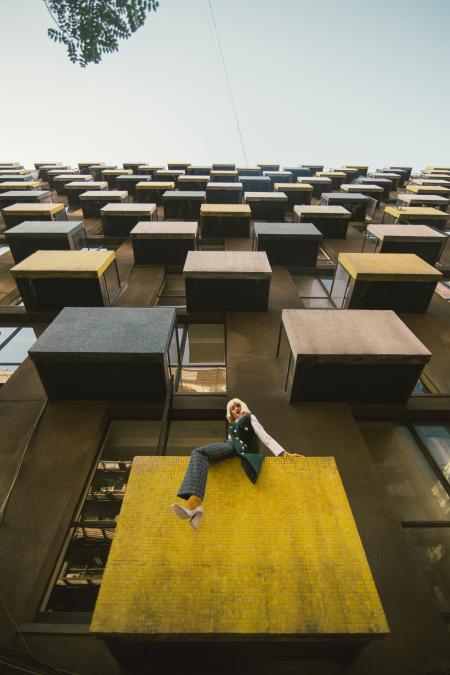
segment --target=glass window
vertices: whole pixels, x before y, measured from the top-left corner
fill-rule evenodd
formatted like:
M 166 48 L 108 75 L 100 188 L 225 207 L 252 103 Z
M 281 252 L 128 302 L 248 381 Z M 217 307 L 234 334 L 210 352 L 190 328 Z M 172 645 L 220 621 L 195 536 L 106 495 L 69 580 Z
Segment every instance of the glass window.
M 334 309 L 335 307 L 332 301 L 328 298 L 302 298 L 301 300 L 303 308 L 314 309 Z
M 226 393 L 226 368 L 222 367 L 207 368 L 203 367 L 191 368 L 186 368 L 182 367 L 180 374 L 180 378 L 177 391 L 185 393 Z
M 346 270 L 338 263 L 336 270 L 332 288 L 331 297 L 337 309 L 344 307 L 345 300 L 348 294 L 349 290 L 349 285 L 351 284 L 351 280 Z
M 180 393 L 196 393 L 200 394 L 213 393 L 226 393 L 226 371 L 225 326 L 221 323 L 193 323 L 185 325 L 179 336 L 180 342 L 181 367 L 179 375 L 177 390 Z
M 225 246 L 224 243 L 201 243 L 199 246 L 199 250 L 208 250 L 206 251 L 212 250 L 217 251 L 221 250 L 225 250 Z
M 428 394 L 431 392 L 430 391 L 422 380 L 419 378 L 416 383 L 411 395 L 421 395 Z
M 450 482 L 450 426 L 444 426 L 430 425 L 422 426 L 414 425 L 414 428 L 417 433 L 448 482 Z
M 0 364 L 15 364 L 19 365 L 28 355 L 28 349 L 33 345 L 37 338 L 33 328 L 22 328 L 6 343 L 4 347 L 0 347 Z
M 183 276 L 180 274 L 167 274 L 164 281 L 162 288 L 161 295 L 170 296 L 179 296 L 185 294 L 185 286 Z
M 17 327 L 0 327 L 0 349 L 2 348 L 6 340 L 8 340 L 15 331 L 21 330 Z
M 296 365 L 296 358 L 292 356 L 291 348 L 284 327 L 282 325 L 279 347 L 278 356 L 280 364 L 281 385 L 284 391 L 291 390 L 293 383 Z
M 165 278 L 156 301 L 156 306 L 167 306 L 182 307 L 186 305 L 184 280 L 182 274 L 167 274 Z
M 141 421 L 143 420 L 113 420 L 110 425 L 101 456 L 101 460 L 132 460 L 134 456 L 155 454 L 157 449 L 161 423 L 159 420 Z
M 183 334 L 184 330 L 183 327 L 178 327 L 175 331 L 174 329 L 172 336 L 169 347 L 169 361 L 170 365 L 176 369 L 178 365 L 179 361 L 179 350 L 181 347 Z M 178 348 L 177 345 L 177 337 L 178 339 Z
M 332 283 L 332 278 L 326 277 L 322 277 L 318 278 L 306 275 L 291 275 L 296 286 L 304 308 L 319 309 L 335 308 L 333 302 L 329 299 L 329 295 Z
M 183 365 L 202 364 L 225 364 L 225 345 L 224 324 L 188 324 L 186 332 L 186 337 L 182 361 Z
M 115 298 L 120 290 L 120 283 L 118 273 L 117 263 L 113 261 L 113 264 L 109 265 L 106 269 L 103 274 L 103 278 L 107 293 L 110 303 L 112 303 Z
M 322 277 L 321 276 L 320 281 L 329 295 L 330 291 L 331 293 L 332 282 L 333 284 L 333 278 L 331 277 Z
M 319 247 L 319 249 L 317 259 L 318 263 L 328 262 L 332 261 L 326 250 L 321 247 Z
M 190 455 L 193 449 L 211 443 L 224 443 L 226 433 L 225 414 L 224 410 L 224 420 L 175 420 L 170 423 L 169 433 L 166 450 L 166 455 Z
M 450 520 L 450 498 L 441 482 L 427 460 L 407 427 L 391 423 L 364 422 L 360 424 L 360 428 L 379 471 L 384 484 L 402 521 L 419 521 Z
M 438 610 L 444 613 L 450 613 L 450 528 L 437 528 L 409 528 L 406 530 L 408 538 L 416 553 L 425 571 L 429 583 L 434 595 Z
M 161 295 L 157 297 L 156 306 L 166 307 L 182 307 L 186 306 L 186 300 L 185 296 L 163 296 Z
M 32 328 L 5 327 L 0 327 L 0 385 L 6 383 L 13 373 L 28 355 L 28 349 L 33 345 L 37 338 Z
M 293 275 L 292 277 L 301 298 L 327 298 L 327 291 L 322 284 L 320 280 L 314 277 L 305 275 Z

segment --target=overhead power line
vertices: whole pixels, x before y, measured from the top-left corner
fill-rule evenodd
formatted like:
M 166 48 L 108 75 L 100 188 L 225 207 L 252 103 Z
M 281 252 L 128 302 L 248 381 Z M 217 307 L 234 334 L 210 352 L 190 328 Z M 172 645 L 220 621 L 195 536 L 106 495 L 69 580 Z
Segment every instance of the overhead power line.
M 228 72 L 220 38 L 215 18 L 211 0 L 208 0 L 209 8 L 212 20 L 212 22 L 216 39 L 219 50 L 220 59 L 222 64 L 230 100 L 232 106 L 237 128 L 242 151 L 246 165 L 248 165 L 248 160 L 241 128 L 238 116 L 230 79 Z

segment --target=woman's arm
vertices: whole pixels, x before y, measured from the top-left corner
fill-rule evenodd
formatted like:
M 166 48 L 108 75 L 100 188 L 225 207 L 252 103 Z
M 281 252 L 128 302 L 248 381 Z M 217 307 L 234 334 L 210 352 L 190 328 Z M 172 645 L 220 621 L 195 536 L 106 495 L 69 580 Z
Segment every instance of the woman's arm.
M 274 455 L 279 456 L 283 456 L 286 452 L 283 447 L 272 438 L 264 429 L 260 423 L 255 416 L 251 413 L 250 418 L 252 426 L 258 438 Z

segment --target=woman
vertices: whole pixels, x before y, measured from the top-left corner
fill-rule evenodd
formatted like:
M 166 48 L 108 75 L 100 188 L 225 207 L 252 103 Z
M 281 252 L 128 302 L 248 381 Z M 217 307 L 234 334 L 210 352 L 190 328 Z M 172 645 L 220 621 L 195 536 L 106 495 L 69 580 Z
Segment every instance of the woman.
M 195 528 L 199 526 L 203 511 L 202 501 L 204 497 L 208 473 L 209 464 L 240 455 L 242 465 L 251 482 L 256 483 L 265 456 L 259 454 L 259 447 L 258 438 L 274 455 L 283 457 L 297 454 L 288 452 L 269 436 L 257 419 L 249 410 L 246 404 L 239 399 L 235 398 L 227 403 L 227 419 L 229 423 L 226 443 L 215 443 L 197 448 L 192 451 L 189 466 L 177 496 L 186 500 L 186 505 L 172 504 L 171 506 L 177 515 L 183 519 L 189 519 L 191 525 Z

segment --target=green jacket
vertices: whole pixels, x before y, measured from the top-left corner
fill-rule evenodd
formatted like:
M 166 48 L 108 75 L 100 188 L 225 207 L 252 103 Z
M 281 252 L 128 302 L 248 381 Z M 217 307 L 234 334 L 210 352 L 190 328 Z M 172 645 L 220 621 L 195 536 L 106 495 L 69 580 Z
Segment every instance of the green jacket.
M 252 483 L 256 483 L 258 477 L 264 460 L 264 456 L 260 454 L 260 448 L 258 439 L 254 431 L 251 423 L 250 414 L 246 414 L 238 419 L 235 423 L 229 425 L 228 429 L 227 440 L 232 443 L 234 449 L 241 458 L 241 463 L 246 474 Z

